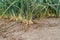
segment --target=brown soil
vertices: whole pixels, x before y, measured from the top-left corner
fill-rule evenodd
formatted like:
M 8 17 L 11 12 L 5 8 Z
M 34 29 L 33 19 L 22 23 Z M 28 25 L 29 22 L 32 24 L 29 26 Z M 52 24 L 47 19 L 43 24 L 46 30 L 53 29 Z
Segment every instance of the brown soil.
M 0 19 L 0 40 L 60 40 L 60 18 L 44 18 L 43 20 L 43 18 L 39 20 L 34 20 L 34 24 L 29 25 L 23 24 L 25 23 L 20 23 L 19 21 L 15 23 L 15 21 L 10 21 L 7 19 Z M 27 26 L 28 28 L 25 27 Z M 27 30 L 24 29 L 26 28 Z M 12 26 L 12 24 L 13 24 L 13 25 Z

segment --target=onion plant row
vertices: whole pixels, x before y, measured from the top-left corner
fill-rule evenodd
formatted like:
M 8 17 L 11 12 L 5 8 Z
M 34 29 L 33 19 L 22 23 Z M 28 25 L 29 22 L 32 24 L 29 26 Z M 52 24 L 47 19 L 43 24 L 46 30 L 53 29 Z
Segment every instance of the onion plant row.
M 60 7 L 60 0 L 0 0 L 0 18 L 10 18 L 12 20 L 18 20 L 23 21 L 21 20 L 25 21 L 23 20 L 33 21 L 34 18 L 38 18 L 42 17 L 51 16 L 59 17 Z

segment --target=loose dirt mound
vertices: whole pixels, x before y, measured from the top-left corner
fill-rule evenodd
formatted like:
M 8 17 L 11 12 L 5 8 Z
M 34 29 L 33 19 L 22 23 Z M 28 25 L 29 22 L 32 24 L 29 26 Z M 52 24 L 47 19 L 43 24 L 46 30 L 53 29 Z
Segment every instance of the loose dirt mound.
M 11 29 L 10 27 L 6 30 L 4 31 L 0 31 L 0 40 L 60 40 L 60 19 L 58 18 L 49 18 L 47 19 L 48 18 L 44 18 L 46 19 L 34 20 L 35 23 L 31 25 L 28 26 L 27 31 L 24 31 L 24 29 L 26 26 L 27 25 L 19 22 L 18 21 L 16 25 L 15 23 L 12 27 L 11 25 Z M 1 20 L 0 18 L 0 25 L 1 29 L 3 27 L 4 28 L 6 28 L 6 26 L 11 24 L 15 22 L 15 21 L 8 22 L 10 21 L 6 20 Z M 5 29 L 2 29 L 3 30 Z

